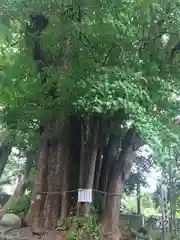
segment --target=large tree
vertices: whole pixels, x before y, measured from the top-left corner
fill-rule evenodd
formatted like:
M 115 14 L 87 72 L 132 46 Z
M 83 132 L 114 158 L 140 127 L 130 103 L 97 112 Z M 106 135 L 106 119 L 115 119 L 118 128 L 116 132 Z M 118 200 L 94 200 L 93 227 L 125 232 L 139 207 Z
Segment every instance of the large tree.
M 104 198 L 105 206 L 101 217 L 102 231 L 112 239 L 120 234 L 118 230 L 120 201 L 125 181 L 129 176 L 136 152 L 145 141 L 159 154 L 164 150 L 159 148 L 168 144 L 167 140 L 176 142 L 175 127 L 172 120 L 176 115 L 177 103 L 173 97 L 179 95 L 179 65 L 177 53 L 179 28 L 178 21 L 179 17 L 178 2 L 160 1 L 109 1 L 105 2 L 95 1 L 88 3 L 77 2 L 65 4 L 54 1 L 47 1 L 41 2 L 34 0 L 27 3 L 15 0 L 11 2 L 4 2 L 1 28 L 5 29 L 2 44 L 2 52 L 1 56 L 3 64 L 1 102 L 5 116 L 6 122 L 11 121 L 11 125 L 24 132 L 34 129 L 34 133 L 39 129 L 40 150 L 32 202 L 27 218 L 34 228 L 40 227 L 55 228 L 58 218 L 65 219 L 68 215 L 72 201 L 69 193 L 57 194 L 59 192 L 81 188 L 96 188 L 107 193 Z M 87 216 L 90 211 L 89 206 L 85 204 L 78 212 Z

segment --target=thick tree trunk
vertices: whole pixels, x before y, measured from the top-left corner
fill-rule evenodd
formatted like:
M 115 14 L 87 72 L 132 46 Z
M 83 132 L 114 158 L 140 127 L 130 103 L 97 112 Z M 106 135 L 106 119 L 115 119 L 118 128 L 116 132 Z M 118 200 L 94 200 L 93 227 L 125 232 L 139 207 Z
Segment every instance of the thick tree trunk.
M 107 196 L 104 215 L 102 219 L 102 233 L 110 239 L 114 240 L 119 239 L 120 236 L 119 231 L 119 213 L 121 197 L 122 192 L 124 183 L 122 180 L 121 176 L 118 177 L 118 178 L 110 180 L 108 186 L 107 191 L 109 194 Z
M 99 148 L 97 153 L 96 166 L 95 170 L 94 185 L 93 183 L 94 189 L 98 189 L 99 185 L 100 175 L 101 175 L 102 161 L 102 150 L 103 149 Z
M 61 170 L 62 166 L 62 145 L 57 143 L 52 143 L 49 147 L 48 169 L 47 180 L 47 186 L 48 186 L 45 204 L 44 207 L 44 227 L 47 228 L 51 229 L 56 227 L 57 220 L 59 215 L 60 207 L 60 195 L 61 194 L 55 193 L 60 191 L 61 187 L 61 180 L 62 174 Z
M 35 184 L 33 194 L 33 200 L 30 209 L 29 215 L 32 222 L 33 229 L 46 228 L 51 229 L 56 227 L 61 213 L 61 218 L 67 217 L 68 211 L 68 195 L 62 193 L 68 189 L 68 185 L 69 179 L 68 169 L 70 161 L 70 143 L 69 132 L 70 124 L 68 120 L 64 121 L 61 118 L 62 122 L 58 121 L 48 129 L 46 135 L 44 132 L 43 143 L 37 168 Z
M 109 154 L 109 143 L 108 146 L 106 146 L 103 152 L 102 165 L 100 177 L 99 182 L 99 187 L 98 185 L 99 190 L 106 192 L 108 179 L 109 173 L 110 161 L 109 163 L 110 159 L 108 156 L 109 156 L 108 152 Z
M 107 146 L 104 149 L 103 153 L 102 166 L 100 178 L 99 185 L 99 190 L 100 190 L 104 192 L 104 194 L 102 194 L 101 202 L 102 208 L 103 209 L 105 208 L 106 198 L 107 197 L 105 193 L 108 191 L 108 180 L 110 176 L 111 178 L 111 169 L 113 165 L 113 163 L 118 157 L 120 146 L 120 141 L 119 137 L 112 135 L 111 135 L 108 142 Z
M 104 235 L 108 237 L 109 240 L 113 240 L 120 239 L 117 237 L 121 237 L 121 235 L 119 229 L 119 218 L 120 206 L 123 189 L 123 188 L 125 181 L 129 176 L 133 162 L 136 158 L 136 154 L 135 153 L 136 149 L 140 147 L 139 143 L 141 142 L 137 141 L 136 130 L 133 128 L 128 130 L 121 144 L 121 150 L 120 154 L 118 158 L 113 164 L 109 177 L 108 182 L 107 192 L 106 205 L 104 212 L 102 216 L 101 224 Z
M 66 128 L 66 132 L 63 141 L 63 150 L 64 154 L 63 155 L 64 157 L 62 165 L 62 185 L 61 189 L 63 192 L 61 198 L 61 203 L 60 216 L 60 220 L 62 221 L 66 218 L 68 217 L 69 207 L 69 192 L 67 192 L 70 188 L 70 174 L 69 176 L 70 168 L 70 164 L 74 164 L 71 161 L 71 156 L 70 131 L 70 125 L 69 123 L 69 127 Z
M 60 218 L 61 222 L 62 221 L 68 217 L 69 207 L 68 202 L 69 204 L 69 193 L 65 191 L 68 191 L 70 186 L 69 185 L 69 157 L 66 157 L 65 160 L 63 169 L 63 173 L 62 188 L 61 188 L 63 192 L 61 200 Z
M 42 143 L 39 158 L 37 165 L 37 167 L 35 181 L 34 187 L 32 195 L 31 205 L 25 220 L 28 225 L 32 225 L 33 222 L 33 227 L 36 228 L 42 227 L 43 223 L 42 218 L 42 214 L 44 202 L 45 194 L 39 194 L 42 192 L 47 192 L 47 166 L 49 154 L 48 143 L 48 132 L 47 130 L 43 132 L 42 139 Z
M 83 165 L 85 165 L 83 170 L 81 174 L 83 174 L 83 181 L 80 185 L 80 188 L 89 189 L 93 189 L 94 176 L 95 172 L 96 161 L 97 153 L 98 148 L 94 146 L 94 147 L 88 149 L 88 151 L 86 148 L 86 154 L 88 155 L 84 155 L 87 157 L 84 157 L 84 161 L 88 161 Z M 83 204 L 83 206 L 81 214 L 88 216 L 89 214 L 90 208 L 89 204 Z
M 51 129 L 52 136 L 50 140 L 50 146 L 49 144 L 50 152 L 48 162 L 48 172 L 47 176 L 48 180 L 48 193 L 46 196 L 46 200 L 44 208 L 44 227 L 51 229 L 57 227 L 57 221 L 59 220 L 60 212 L 64 215 L 67 210 L 68 205 L 66 206 L 62 206 L 62 200 L 64 201 L 68 199 L 64 195 L 64 191 L 66 191 L 68 186 L 67 181 L 67 169 L 69 161 L 69 134 L 70 124 L 69 119 L 64 120 L 62 117 L 60 122 L 60 120 L 57 121 L 56 126 Z
M 81 135 L 82 133 L 81 146 L 81 150 L 80 171 L 80 177 L 79 186 L 80 188 L 89 189 L 93 189 L 93 185 L 95 173 L 96 162 L 98 149 L 99 149 L 99 122 L 96 118 L 92 119 L 91 119 L 90 123 L 89 128 L 85 129 L 86 136 L 84 133 L 83 135 L 83 130 L 82 128 Z M 83 204 L 83 207 L 80 209 L 83 211 L 79 212 L 87 217 L 89 215 L 90 207 L 88 204 Z
M 72 116 L 71 119 L 71 135 L 70 142 L 71 156 L 70 161 L 71 159 L 70 168 L 68 171 L 69 175 L 71 176 L 69 184 L 71 185 L 70 189 L 75 190 L 77 190 L 79 187 L 79 183 L 80 169 L 81 148 L 81 129 L 82 131 L 81 124 L 81 119 L 76 116 Z M 77 195 L 78 197 L 77 191 L 75 191 L 69 193 L 69 208 L 70 212 L 76 214 L 77 210 Z
M 104 149 L 103 153 L 102 166 L 100 178 L 99 185 L 99 189 L 106 192 L 107 188 L 108 179 L 109 175 L 109 172 L 111 168 L 112 164 L 112 160 L 116 159 L 119 151 L 120 145 L 120 138 L 116 136 L 112 135 L 111 135 L 108 142 L 107 146 Z

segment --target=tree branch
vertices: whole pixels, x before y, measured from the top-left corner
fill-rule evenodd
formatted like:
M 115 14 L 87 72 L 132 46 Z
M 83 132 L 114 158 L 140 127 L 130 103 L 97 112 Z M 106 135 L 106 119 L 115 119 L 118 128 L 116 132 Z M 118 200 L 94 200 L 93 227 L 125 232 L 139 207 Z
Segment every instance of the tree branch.
M 9 46 L 12 47 L 13 47 L 19 43 L 19 41 L 17 41 L 13 43 Z
M 104 58 L 101 63 L 101 65 L 105 65 L 107 62 L 108 58 L 110 55 L 113 49 L 116 45 L 115 43 L 112 43 L 112 45 L 105 54 Z
M 91 50 L 91 53 L 96 63 L 98 63 L 98 61 L 95 53 L 93 44 L 91 42 L 85 34 L 86 33 L 81 32 L 81 38 L 78 37 L 77 39 L 83 44 Z M 86 41 L 85 43 L 82 39 L 82 37 L 84 37 Z

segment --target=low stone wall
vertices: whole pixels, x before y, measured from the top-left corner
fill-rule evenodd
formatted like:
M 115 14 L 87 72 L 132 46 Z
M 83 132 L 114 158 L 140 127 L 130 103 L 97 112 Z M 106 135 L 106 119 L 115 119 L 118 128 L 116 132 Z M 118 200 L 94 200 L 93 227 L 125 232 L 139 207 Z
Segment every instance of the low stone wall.
M 134 214 L 126 213 L 128 214 L 120 214 L 120 228 L 128 232 L 132 227 L 134 230 L 138 230 L 143 224 L 144 220 L 142 215 Z M 145 219 L 145 225 L 149 233 L 149 234 L 153 240 L 161 240 L 162 238 L 162 231 L 160 227 L 158 226 L 157 221 L 158 223 L 158 218 L 156 217 L 150 217 L 149 219 Z
M 130 213 L 126 213 L 122 214 L 121 212 L 120 217 L 120 228 L 124 230 L 125 231 L 129 231 L 132 227 L 134 230 L 138 230 L 140 226 L 144 225 L 143 224 L 143 219 L 142 215 L 134 214 Z M 149 234 L 153 240 L 161 240 L 162 238 L 162 232 L 161 217 L 156 216 L 152 216 L 148 218 L 145 218 L 144 224 L 147 229 L 149 233 Z M 178 236 L 180 236 L 180 220 L 179 218 L 175 221 L 177 221 L 177 228 Z M 169 235 L 170 234 L 166 233 L 166 238 L 170 240 Z
M 122 214 L 121 212 L 120 217 L 120 227 L 124 228 L 124 227 L 128 229 L 132 228 L 136 230 L 138 230 L 141 225 L 142 227 L 143 223 L 143 219 L 142 215 L 134 214 Z

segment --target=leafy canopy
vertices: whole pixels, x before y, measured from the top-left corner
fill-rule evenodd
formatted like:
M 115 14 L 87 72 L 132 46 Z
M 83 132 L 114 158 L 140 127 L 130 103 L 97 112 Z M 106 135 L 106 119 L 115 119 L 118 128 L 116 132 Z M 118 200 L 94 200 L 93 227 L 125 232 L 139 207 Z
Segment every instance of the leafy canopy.
M 173 122 L 177 114 L 178 104 L 175 97 L 179 95 L 179 69 L 178 53 L 171 52 L 178 42 L 179 34 L 179 25 L 180 14 L 178 10 L 179 1 L 144 0 L 114 1 L 76 1 L 72 4 L 66 4 L 59 1 L 39 1 L 35 0 L 25 3 L 19 0 L 4 1 L 0 29 L 2 29 L 0 62 L 1 68 L 0 78 L 1 82 L 1 92 L 0 103 L 5 114 L 5 121 L 23 130 L 36 128 L 42 119 L 53 119 L 61 109 L 65 110 L 70 113 L 74 112 L 87 116 L 94 114 L 109 117 L 121 112 L 121 118 L 132 121 L 141 134 L 149 143 L 153 145 L 155 150 L 161 151 L 160 146 L 166 146 L 171 141 L 176 143 L 178 139 L 177 132 L 179 127 Z M 26 26 L 30 20 L 28 15 L 33 12 L 41 13 L 49 17 L 49 25 L 42 34 L 40 41 L 48 63 L 46 67 L 46 83 L 42 84 L 41 79 L 36 72 L 35 65 L 32 59 L 32 51 L 26 35 Z M 54 99 L 48 94 L 53 85 L 56 89 L 56 98 Z M 66 61 L 68 72 L 63 72 L 63 66 Z

